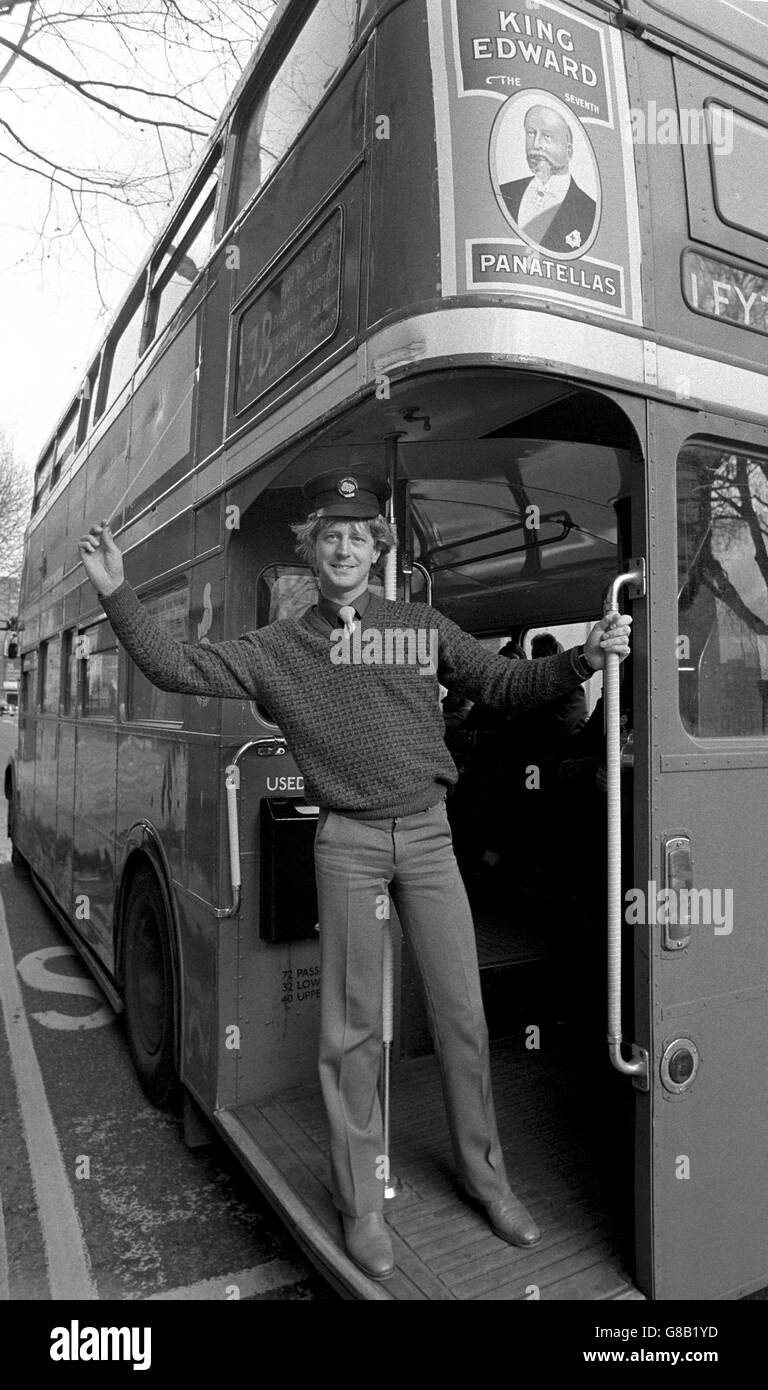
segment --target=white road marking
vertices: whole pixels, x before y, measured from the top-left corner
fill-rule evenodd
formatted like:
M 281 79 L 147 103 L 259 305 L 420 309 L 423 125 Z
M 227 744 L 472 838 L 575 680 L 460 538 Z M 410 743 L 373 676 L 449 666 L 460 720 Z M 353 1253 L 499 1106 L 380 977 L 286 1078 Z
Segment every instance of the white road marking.
M 113 1023 L 116 1017 L 114 1010 L 104 1002 L 103 992 L 95 982 L 83 973 L 72 975 L 58 973 L 54 964 L 57 959 L 74 960 L 81 970 L 80 959 L 74 948 L 67 946 L 50 946 L 31 952 L 16 963 L 16 968 L 24 983 L 37 990 L 59 994 L 82 996 L 101 1001 L 102 1007 L 92 1013 L 68 1015 L 54 1010 L 34 1012 L 30 1015 L 35 1021 L 50 1029 L 69 1031 L 81 1031 Z
M 8 1301 L 10 1297 L 8 1268 L 7 1249 L 2 1202 L 2 1194 L 0 1191 L 0 1301 Z
M 16 1084 L 30 1166 L 46 1253 L 51 1299 L 94 1300 L 97 1296 L 84 1240 L 56 1133 L 17 978 L 2 900 L 0 895 L 0 998 Z
M 184 1300 L 227 1301 L 237 1297 L 243 1299 L 281 1287 L 298 1283 L 307 1277 L 307 1273 L 290 1262 L 276 1259 L 260 1266 L 201 1281 L 191 1285 L 151 1295 L 147 1301 L 171 1301 Z

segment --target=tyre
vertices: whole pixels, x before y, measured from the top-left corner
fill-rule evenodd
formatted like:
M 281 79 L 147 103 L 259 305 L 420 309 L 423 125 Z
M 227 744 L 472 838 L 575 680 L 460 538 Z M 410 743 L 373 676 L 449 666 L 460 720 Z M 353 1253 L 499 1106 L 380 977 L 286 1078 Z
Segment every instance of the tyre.
M 175 997 L 170 928 L 166 906 L 156 877 L 150 869 L 142 867 L 136 872 L 129 889 L 124 923 L 123 986 L 126 1031 L 129 1049 L 140 1083 L 147 1097 L 160 1109 L 177 1110 L 181 1099 L 181 1088 L 175 1065 Z
M 8 801 L 7 835 L 11 842 L 11 863 L 16 875 L 20 877 L 30 877 L 30 871 L 28 863 L 14 843 L 14 805 L 12 784 L 6 781 L 6 794 Z
M 17 877 L 30 877 L 30 871 L 28 862 L 12 842 L 11 853 L 11 863 Z

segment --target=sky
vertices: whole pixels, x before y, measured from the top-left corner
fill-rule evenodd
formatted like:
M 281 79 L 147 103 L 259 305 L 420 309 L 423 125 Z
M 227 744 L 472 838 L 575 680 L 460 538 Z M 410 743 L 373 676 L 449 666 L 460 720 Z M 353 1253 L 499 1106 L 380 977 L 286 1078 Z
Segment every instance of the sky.
M 204 139 L 173 131 L 158 131 L 97 108 L 20 58 L 0 88 L 0 121 L 8 122 L 29 148 L 41 152 L 53 161 L 93 172 L 100 178 L 155 176 L 150 186 L 152 206 L 130 209 L 111 198 L 87 199 L 84 204 L 85 233 L 77 231 L 72 196 L 33 172 L 13 167 L 4 154 L 31 165 L 36 161 L 5 133 L 0 140 L 0 429 L 13 443 L 17 460 L 32 467 L 45 441 L 81 383 L 86 367 L 146 250 L 191 171 Z M 102 82 L 131 82 L 155 91 L 179 91 L 206 115 L 183 112 L 169 102 L 154 102 L 153 112 L 167 119 L 188 120 L 208 132 L 253 49 L 253 27 L 246 28 L 238 4 L 220 6 L 233 14 L 226 36 L 233 40 L 235 59 L 191 30 L 188 42 L 169 52 L 139 24 L 120 37 L 108 24 L 82 21 L 57 34 L 41 35 L 30 50 L 46 62 L 78 78 L 95 78 Z M 94 90 L 140 115 L 148 112 L 147 98 L 102 87 Z M 16 19 L 0 18 L 0 37 L 15 38 L 21 25 Z M 200 15 L 211 6 L 190 0 L 185 12 Z M 109 10 L 109 2 L 73 5 L 72 9 Z M 124 14 L 151 1 L 134 0 L 134 5 L 119 7 Z M 16 7 L 22 23 L 28 5 Z M 9 51 L 0 49 L 0 68 Z M 252 7 L 271 11 L 271 3 Z

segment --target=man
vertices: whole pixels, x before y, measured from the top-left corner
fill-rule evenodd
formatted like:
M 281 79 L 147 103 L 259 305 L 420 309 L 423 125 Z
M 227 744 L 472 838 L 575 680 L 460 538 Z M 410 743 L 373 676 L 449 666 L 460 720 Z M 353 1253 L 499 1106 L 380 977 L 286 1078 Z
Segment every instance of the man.
M 372 567 L 395 543 L 383 514 L 379 484 L 367 475 L 334 473 L 314 480 L 306 489 L 313 509 L 307 520 L 294 526 L 299 554 L 310 561 L 320 582 L 318 603 L 301 617 L 279 620 L 237 640 L 208 645 L 177 642 L 146 612 L 123 577 L 122 557 L 105 522 L 80 539 L 80 556 L 120 641 L 145 674 L 162 688 L 197 694 L 261 700 L 277 720 L 304 777 L 307 796 L 321 807 L 315 849 L 321 945 L 321 1026 L 319 1071 L 330 1131 L 332 1189 L 350 1257 L 372 1278 L 386 1278 L 394 1269 L 391 1242 L 383 1219 L 382 1124 L 378 1098 L 382 994 L 382 904 L 391 895 L 422 972 L 459 1173 L 468 1199 L 481 1203 L 496 1234 L 512 1244 L 533 1245 L 541 1238 L 536 1223 L 510 1190 L 496 1127 L 490 1083 L 488 1040 L 482 1006 L 472 916 L 453 853 L 444 797 L 458 775 L 444 742 L 438 683 L 501 708 L 526 708 L 574 689 L 604 664 L 604 651 L 628 654 L 629 619 L 615 614 L 594 627 L 585 648 L 537 662 L 509 662 L 486 653 L 482 646 L 429 605 L 380 600 L 367 587 Z M 389 636 L 428 633 L 437 650 L 435 663 L 414 662 Z M 353 660 L 364 638 L 368 654 L 383 650 L 384 660 Z
M 552 107 L 539 105 L 530 108 L 525 117 L 526 158 L 533 177 L 515 180 L 501 185 L 500 191 L 512 220 L 533 243 L 562 256 L 575 252 L 589 239 L 595 222 L 596 204 L 575 182 L 569 171 L 573 150 L 571 129 L 563 116 Z

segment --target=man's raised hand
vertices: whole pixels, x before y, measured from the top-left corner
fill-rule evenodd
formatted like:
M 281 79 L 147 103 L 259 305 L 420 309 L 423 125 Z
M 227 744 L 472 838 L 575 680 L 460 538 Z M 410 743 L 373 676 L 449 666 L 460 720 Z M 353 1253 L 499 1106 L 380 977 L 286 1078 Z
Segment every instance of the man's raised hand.
M 124 574 L 122 554 L 114 540 L 108 522 L 105 520 L 98 524 L 93 525 L 88 533 L 79 539 L 78 548 L 83 565 L 89 578 L 94 585 L 98 593 L 106 597 L 115 591 L 124 580 Z

